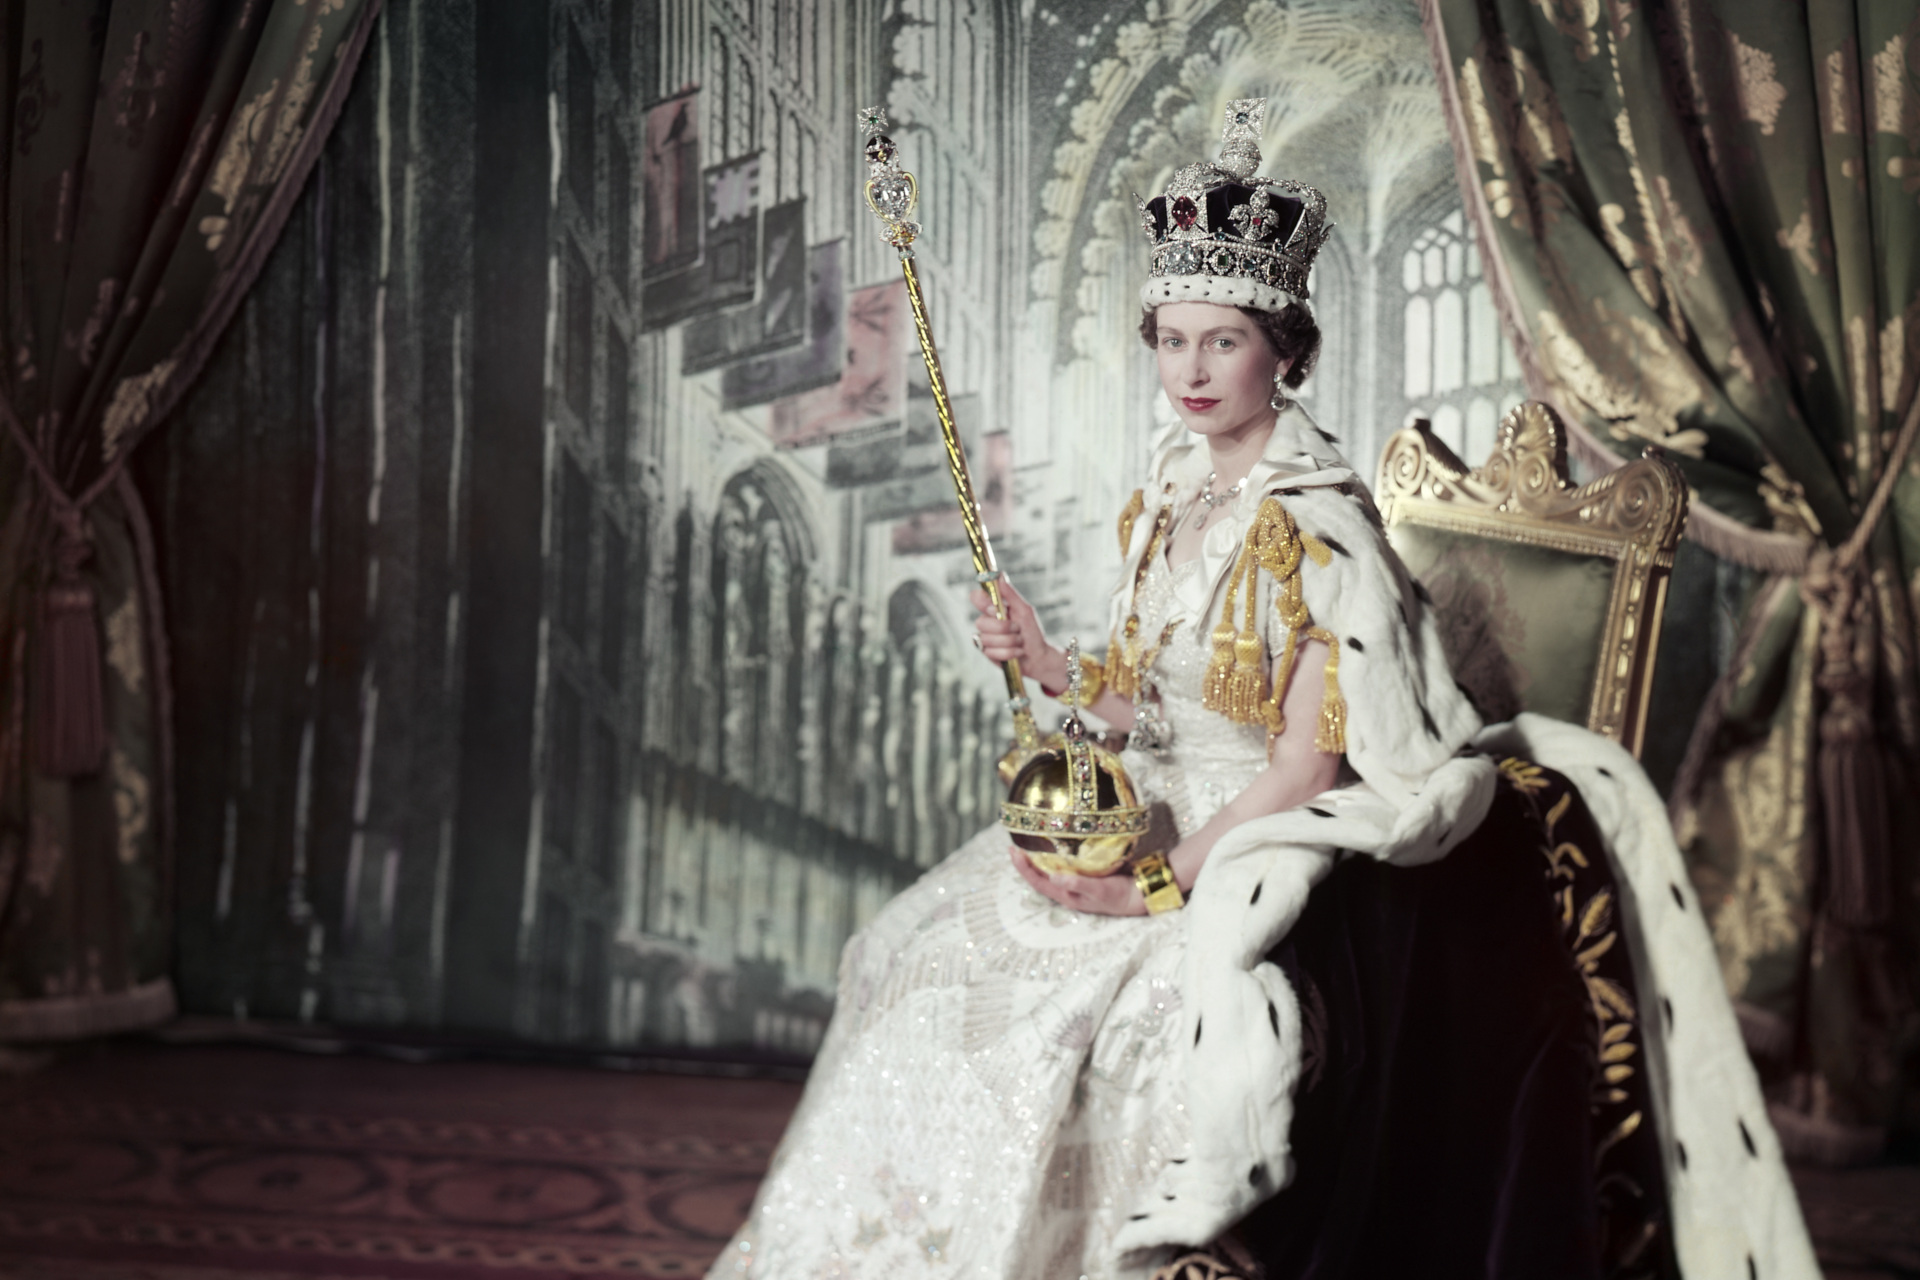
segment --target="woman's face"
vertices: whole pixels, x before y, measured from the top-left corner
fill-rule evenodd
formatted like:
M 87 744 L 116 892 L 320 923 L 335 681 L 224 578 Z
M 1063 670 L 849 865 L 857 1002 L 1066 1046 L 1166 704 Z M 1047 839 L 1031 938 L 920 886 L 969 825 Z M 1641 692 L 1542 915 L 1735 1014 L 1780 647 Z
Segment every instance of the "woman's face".
M 1172 407 L 1189 430 L 1206 437 L 1237 436 L 1265 428 L 1274 419 L 1270 403 L 1280 362 L 1255 322 L 1236 307 L 1196 301 L 1183 301 L 1160 304 L 1155 313 L 1158 341 L 1155 353 L 1160 380 Z

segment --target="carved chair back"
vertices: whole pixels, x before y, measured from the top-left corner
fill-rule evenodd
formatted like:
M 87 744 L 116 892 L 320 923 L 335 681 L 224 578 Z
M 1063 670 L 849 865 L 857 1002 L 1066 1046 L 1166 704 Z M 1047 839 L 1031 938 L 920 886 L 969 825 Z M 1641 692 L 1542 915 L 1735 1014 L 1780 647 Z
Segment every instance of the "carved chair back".
M 1490 722 L 1527 710 L 1582 724 L 1639 753 L 1643 740 L 1668 581 L 1687 508 L 1688 490 L 1676 465 L 1654 450 L 1583 487 L 1568 478 L 1565 429 L 1548 405 L 1527 401 L 1501 421 L 1494 451 L 1478 468 L 1469 469 L 1422 420 L 1390 437 L 1381 457 L 1375 494 L 1390 540 L 1434 603 L 1454 673 Z

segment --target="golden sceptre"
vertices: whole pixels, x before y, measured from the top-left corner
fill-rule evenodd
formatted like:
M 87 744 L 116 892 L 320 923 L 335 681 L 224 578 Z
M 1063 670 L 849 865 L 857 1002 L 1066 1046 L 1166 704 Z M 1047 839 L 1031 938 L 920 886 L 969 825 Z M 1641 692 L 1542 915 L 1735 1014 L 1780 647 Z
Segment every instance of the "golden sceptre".
M 862 109 L 859 122 L 866 137 L 864 152 L 872 174 L 863 187 L 867 203 L 882 224 L 882 235 L 898 252 L 919 343 L 928 374 L 950 472 L 977 579 L 990 596 L 997 616 L 1006 617 L 999 570 L 982 519 L 928 320 L 926 305 L 911 247 L 921 227 L 909 218 L 917 204 L 917 181 L 899 165 L 897 145 L 886 135 L 887 121 L 884 107 Z M 1021 764 L 1042 745 L 1018 662 L 1010 660 L 1002 664 L 1015 731 L 1015 746 L 999 763 L 1003 781 L 1011 781 Z
M 1147 826 L 1147 817 L 1117 756 L 1092 741 L 1079 718 L 1080 669 L 1076 642 L 1070 652 L 1070 715 L 1062 733 L 1041 740 L 1017 660 L 1001 663 L 1016 740 L 998 764 L 1002 779 L 1010 784 L 1009 800 L 1002 806 L 1002 821 L 1040 869 L 1102 875 L 1119 867 Z M 912 247 L 922 228 L 911 217 L 917 205 L 917 181 L 900 163 L 897 144 L 887 135 L 886 109 L 876 106 L 859 112 L 869 176 L 864 186 L 865 201 L 881 223 L 882 237 L 897 251 L 977 581 L 990 596 L 997 617 L 1006 617 L 1002 580 L 980 512 L 934 342 Z

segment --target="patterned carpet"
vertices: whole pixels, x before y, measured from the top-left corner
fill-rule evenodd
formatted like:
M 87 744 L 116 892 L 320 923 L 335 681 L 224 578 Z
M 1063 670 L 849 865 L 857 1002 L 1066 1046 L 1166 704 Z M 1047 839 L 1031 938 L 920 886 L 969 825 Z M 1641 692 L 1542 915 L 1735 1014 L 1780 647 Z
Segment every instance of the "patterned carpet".
M 696 1078 L 521 1064 L 450 1062 L 417 1065 L 358 1056 L 316 1057 L 255 1048 L 169 1047 L 135 1042 L 68 1057 L 29 1075 L 0 1076 L 0 1280 L 578 1280 L 582 1277 L 676 1280 L 700 1276 L 740 1220 L 798 1093 L 797 1085 L 765 1080 Z M 1843 1172 L 1795 1172 L 1829 1280 L 1920 1279 L 1920 1164 Z
M 521 1280 L 591 1276 L 678 1280 L 701 1275 L 743 1215 L 796 1094 L 793 1086 L 760 1081 L 686 1080 L 555 1068 L 452 1063 L 419 1066 L 354 1059 L 316 1061 L 258 1050 L 142 1048 L 0 1084 L 0 1276 L 10 1280 L 151 1280 L 349 1277 Z M 276 1080 L 291 1106 L 244 1106 L 273 1091 Z M 501 1111 L 515 1111 L 550 1123 L 502 1124 Z

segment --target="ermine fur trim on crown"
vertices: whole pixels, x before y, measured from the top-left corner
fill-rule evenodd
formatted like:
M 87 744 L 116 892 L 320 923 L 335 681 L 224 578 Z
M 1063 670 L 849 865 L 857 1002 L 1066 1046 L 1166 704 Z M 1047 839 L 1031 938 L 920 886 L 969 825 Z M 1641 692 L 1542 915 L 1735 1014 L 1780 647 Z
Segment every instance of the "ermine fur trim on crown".
M 1152 277 L 1142 289 L 1141 299 L 1144 309 L 1151 310 L 1165 303 L 1184 301 L 1202 301 L 1277 313 L 1294 304 L 1311 313 L 1306 302 L 1283 289 L 1243 276 L 1229 277 L 1207 276 Z

